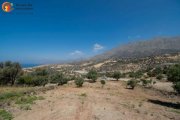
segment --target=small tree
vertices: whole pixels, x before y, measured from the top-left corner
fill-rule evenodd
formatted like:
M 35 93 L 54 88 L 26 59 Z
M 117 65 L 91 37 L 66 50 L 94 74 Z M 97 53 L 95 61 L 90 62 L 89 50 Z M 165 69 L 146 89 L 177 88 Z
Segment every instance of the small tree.
M 167 73 L 168 80 L 174 83 L 176 82 L 180 82 L 180 64 L 176 64 L 178 65 L 175 65 L 169 68 L 168 72 Z
M 92 82 L 96 82 L 98 75 L 96 71 L 94 70 L 90 70 L 87 75 L 87 78 L 92 80 Z
M 116 72 L 113 74 L 113 78 L 115 78 L 118 82 L 119 78 L 121 78 L 122 74 L 120 72 Z
M 175 65 L 169 68 L 167 73 L 168 79 L 169 81 L 173 82 L 173 87 L 175 91 L 179 94 L 180 94 L 180 64 L 176 64 L 178 65 Z
M 129 88 L 134 89 L 136 86 L 138 82 L 137 80 L 133 79 L 129 80 L 127 83 L 127 87 L 131 87 Z
M 17 77 L 18 75 L 21 71 L 22 70 L 20 64 L 16 62 L 12 63 L 14 62 L 8 61 L 7 62 L 1 63 L 0 68 L 0 84 L 5 84 L 5 85 L 9 83 L 12 85 L 14 85 Z
M 84 79 L 82 78 L 76 78 L 75 83 L 77 87 L 82 87 L 83 83 L 84 83 Z
M 101 81 L 102 89 L 106 83 L 105 80 L 101 80 L 100 83 Z

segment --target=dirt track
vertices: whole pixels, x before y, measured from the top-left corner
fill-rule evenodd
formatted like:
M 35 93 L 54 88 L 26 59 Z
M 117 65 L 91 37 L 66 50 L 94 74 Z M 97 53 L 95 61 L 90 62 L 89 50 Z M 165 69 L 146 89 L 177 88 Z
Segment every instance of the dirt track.
M 45 93 L 41 94 L 46 100 L 37 101 L 36 104 L 32 105 L 32 110 L 26 111 L 14 111 L 15 120 L 167 120 L 171 119 L 176 120 L 180 120 L 180 114 L 172 111 L 176 110 L 175 109 L 158 104 L 155 104 L 151 102 L 148 102 L 148 100 L 158 100 L 162 102 L 166 102 L 175 103 L 180 100 L 180 98 L 168 98 L 164 96 L 160 95 L 154 91 L 149 90 L 145 90 L 139 87 L 134 90 L 125 89 L 124 83 L 120 82 L 113 81 L 109 81 L 102 89 L 100 83 L 85 83 L 82 88 L 76 88 L 74 84 L 64 85 L 66 86 L 61 86 L 53 90 L 48 91 Z

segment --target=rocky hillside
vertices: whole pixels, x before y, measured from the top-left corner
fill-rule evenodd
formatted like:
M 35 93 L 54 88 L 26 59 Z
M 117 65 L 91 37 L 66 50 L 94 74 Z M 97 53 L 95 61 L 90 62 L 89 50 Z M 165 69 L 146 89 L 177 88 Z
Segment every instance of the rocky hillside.
M 120 45 L 120 46 L 115 48 L 100 55 L 98 55 L 92 58 L 91 60 L 99 61 L 112 58 L 141 58 L 155 56 L 166 54 L 176 53 L 180 52 L 180 37 L 166 37 L 162 38 L 156 38 L 149 40 L 135 42 L 124 45 Z

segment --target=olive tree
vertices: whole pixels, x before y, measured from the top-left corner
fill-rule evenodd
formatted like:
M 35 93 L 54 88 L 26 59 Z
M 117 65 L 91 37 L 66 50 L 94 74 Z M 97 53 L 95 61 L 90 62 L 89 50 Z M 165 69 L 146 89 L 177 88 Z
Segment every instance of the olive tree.
M 9 82 L 11 85 L 14 85 L 17 77 L 21 71 L 22 69 L 20 64 L 16 62 L 7 61 L 7 62 L 2 63 L 4 64 L 0 63 L 0 84 L 5 84 L 6 86 Z
M 87 75 L 87 78 L 92 80 L 92 82 L 96 82 L 98 75 L 98 73 L 94 70 L 90 70 Z
M 116 72 L 113 74 L 113 78 L 115 78 L 118 82 L 119 78 L 121 78 L 122 74 L 120 72 Z

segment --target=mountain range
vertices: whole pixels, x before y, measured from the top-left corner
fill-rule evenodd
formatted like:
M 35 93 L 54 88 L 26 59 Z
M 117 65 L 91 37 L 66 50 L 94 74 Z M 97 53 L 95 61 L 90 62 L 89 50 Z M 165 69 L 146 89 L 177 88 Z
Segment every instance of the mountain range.
M 166 54 L 179 53 L 180 51 L 180 37 L 160 37 L 156 38 L 149 40 L 138 41 L 130 43 L 123 45 L 121 45 L 111 50 L 105 52 L 105 53 L 93 57 L 89 60 L 99 61 L 112 58 L 141 58 L 155 56 Z

